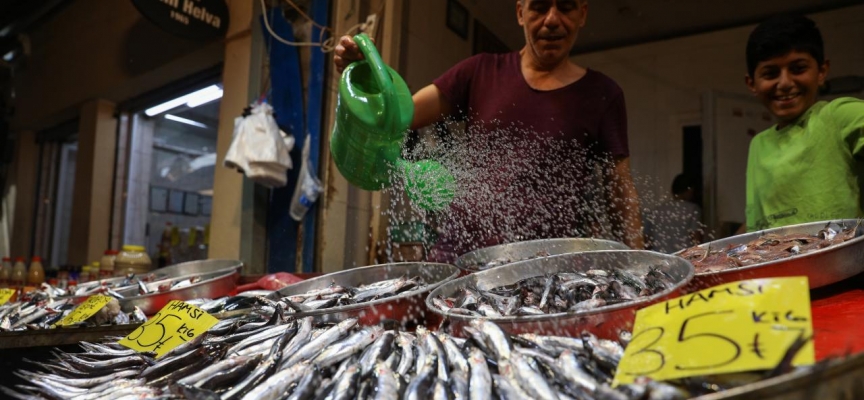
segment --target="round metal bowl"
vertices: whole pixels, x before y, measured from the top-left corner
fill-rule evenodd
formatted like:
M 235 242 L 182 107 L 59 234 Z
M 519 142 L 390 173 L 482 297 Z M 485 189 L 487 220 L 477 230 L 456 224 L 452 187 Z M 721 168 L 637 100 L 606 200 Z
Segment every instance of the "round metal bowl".
M 431 325 L 438 322 L 435 314 L 428 312 L 425 300 L 426 294 L 444 282 L 455 279 L 459 273 L 457 267 L 447 264 L 416 262 L 406 262 L 376 265 L 350 269 L 313 278 L 287 286 L 272 294 L 271 299 L 276 299 L 328 287 L 334 284 L 349 287 L 353 287 L 401 277 L 421 277 L 428 283 L 424 287 L 404 292 L 394 296 L 362 303 L 335 307 L 294 314 L 298 316 L 314 316 L 319 320 L 325 322 L 336 322 L 349 318 L 358 318 L 361 325 L 373 325 L 392 321 L 404 326 L 410 326 L 423 324 Z
M 123 311 L 128 312 L 138 306 L 145 314 L 150 315 L 154 314 L 172 300 L 188 300 L 198 298 L 208 298 L 212 299 L 232 294 L 236 289 L 239 278 L 239 271 L 242 267 L 242 262 L 231 260 L 203 260 L 184 263 L 150 272 L 146 277 L 151 281 L 173 278 L 189 278 L 200 275 L 203 279 L 199 282 L 184 287 L 162 292 L 130 297 L 119 300 Z
M 110 285 L 120 283 L 127 279 L 124 277 L 111 277 L 113 278 L 100 279 L 86 282 L 78 285 L 79 289 L 83 287 L 92 288 L 103 285 L 103 283 Z M 111 288 L 113 291 L 125 297 L 136 296 L 139 292 L 139 288 L 137 284 L 133 284 L 124 286 Z M 63 299 L 68 298 L 73 304 L 77 304 L 81 303 L 94 294 L 99 294 L 99 292 L 87 295 L 75 296 L 76 295 L 58 297 L 58 299 Z
M 539 258 L 517 262 L 466 276 L 442 285 L 429 294 L 426 307 L 449 321 L 451 332 L 458 336 L 464 336 L 463 329 L 474 319 L 483 318 L 496 323 L 509 334 L 532 333 L 576 337 L 586 330 L 604 338 L 617 339 L 622 330 L 632 330 L 636 310 L 683 294 L 683 289 L 694 276 L 693 266 L 679 257 L 648 251 L 627 250 L 623 251 L 601 251 L 585 253 L 573 253 Z M 513 284 L 527 278 L 565 272 L 582 272 L 599 268 L 604 269 L 617 268 L 642 276 L 651 268 L 659 268 L 677 280 L 675 286 L 657 294 L 625 303 L 602 307 L 593 310 L 530 316 L 513 316 L 493 318 L 468 316 L 446 312 L 434 306 L 432 299 L 440 296 L 445 298 L 454 297 L 466 287 L 475 287 L 482 290 Z
M 861 221 L 854 219 L 835 221 L 824 221 L 787 226 L 735 236 L 699 245 L 700 248 L 722 249 L 747 243 L 765 234 L 806 234 L 815 235 L 830 223 L 833 229 L 857 227 L 856 237 L 840 244 L 783 259 L 715 272 L 701 273 L 697 274 L 687 289 L 693 291 L 726 283 L 749 279 L 777 277 L 808 276 L 810 289 L 829 285 L 851 277 L 864 271 L 864 235 L 864 225 L 859 225 Z M 684 249 L 674 254 L 681 254 Z
M 238 271 L 243 267 L 243 263 L 238 260 L 214 259 L 208 260 L 200 260 L 181 263 L 153 270 L 141 276 L 147 282 L 152 282 L 165 279 L 205 273 L 218 272 Z
M 471 273 L 484 270 L 483 266 L 492 261 L 502 259 L 507 259 L 514 262 L 537 258 L 539 254 L 553 255 L 608 250 L 629 250 L 630 248 L 622 243 L 610 240 L 589 238 L 559 238 L 555 239 L 545 239 L 517 242 L 478 249 L 460 256 L 454 263 L 457 267 L 466 272 Z

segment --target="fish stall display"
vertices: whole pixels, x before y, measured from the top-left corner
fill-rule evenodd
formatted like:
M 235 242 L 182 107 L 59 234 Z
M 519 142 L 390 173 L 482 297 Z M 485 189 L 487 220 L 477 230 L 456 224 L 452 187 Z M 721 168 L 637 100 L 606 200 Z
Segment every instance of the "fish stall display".
M 578 338 L 525 334 L 510 337 L 494 323 L 481 319 L 472 322 L 465 339 L 419 328 L 414 333 L 380 326 L 360 326 L 353 317 L 332 325 L 315 322 L 313 317 L 293 318 L 278 306 L 266 321 L 246 316 L 225 319 L 209 330 L 157 359 L 152 354 L 135 352 L 110 340 L 103 343 L 81 343 L 82 353 L 55 352 L 54 358 L 13 372 L 26 384 L 0 387 L 4 396 L 19 399 L 108 399 L 131 398 L 196 399 L 494 399 L 682 399 L 729 388 L 729 384 L 704 378 L 664 382 L 645 380 L 615 388 L 610 386 L 616 367 L 624 352 L 625 337 L 620 341 L 603 340 L 586 333 Z M 768 373 L 758 372 L 736 378 L 736 385 L 768 377 Z M 782 365 L 769 374 L 792 371 L 791 365 Z
M 859 236 L 859 223 L 846 227 L 841 226 L 836 229 L 829 223 L 815 234 L 801 233 L 790 233 L 784 234 L 771 232 L 767 232 L 744 244 L 731 244 L 718 248 L 711 248 L 710 244 L 688 248 L 676 254 L 694 264 L 697 274 L 712 273 L 780 260 L 821 250 L 847 242 Z
M 507 332 L 513 334 L 539 332 L 561 336 L 579 336 L 584 330 L 606 339 L 616 338 L 621 330 L 632 330 L 636 312 L 640 308 L 680 295 L 694 276 L 693 266 L 680 257 L 647 251 L 627 250 L 614 250 L 563 254 L 521 261 L 484 271 L 477 272 L 440 285 L 427 296 L 426 307 L 449 324 L 449 329 L 458 336 L 464 336 L 463 328 L 473 319 L 484 318 L 499 324 Z
M 54 328 L 55 324 L 63 319 L 76 308 L 77 304 L 70 298 L 61 298 L 55 299 L 48 296 L 44 293 L 31 294 L 26 301 L 10 302 L 0 306 L 0 332 L 6 332 L 23 331 Z M 110 325 L 138 324 L 148 321 L 146 316 L 140 309 L 135 308 L 130 312 L 123 312 L 117 299 L 112 300 L 95 314 L 86 320 L 68 327 L 88 327 Z
M 438 315 L 429 311 L 425 301 L 429 292 L 460 275 L 458 269 L 454 265 L 428 262 L 400 262 L 347 269 L 313 278 L 289 285 L 267 296 L 270 301 L 280 303 L 285 310 L 300 316 L 315 316 L 322 322 L 337 322 L 349 318 L 359 318 L 359 325 L 376 325 L 384 323 L 396 323 L 409 328 L 419 325 L 432 326 L 440 322 Z
M 69 286 L 64 288 L 43 283 L 38 289 L 24 294 L 21 300 L 25 300 L 32 295 L 37 295 L 41 292 L 55 298 L 74 297 L 84 298 L 92 295 L 103 294 L 119 299 L 141 295 L 165 292 L 189 286 L 211 277 L 214 274 L 201 274 L 179 277 L 166 277 L 152 273 L 141 275 L 129 274 L 125 276 L 91 281 Z
M 428 284 L 422 276 L 403 276 L 398 278 L 384 280 L 368 284 L 362 284 L 355 287 L 350 287 L 333 283 L 328 287 L 320 289 L 315 289 L 302 293 L 293 293 L 287 296 L 281 297 L 281 301 L 285 303 L 288 308 L 297 312 L 305 312 L 343 306 L 354 305 L 395 296 L 402 293 L 414 290 L 423 291 Z
M 649 268 L 645 276 L 640 276 L 623 269 L 595 269 L 582 272 L 562 272 L 523 279 L 513 284 L 500 286 L 484 290 L 474 286 L 468 286 L 462 289 L 457 297 L 444 297 L 440 295 L 432 299 L 433 304 L 442 311 L 460 315 L 494 317 L 540 315 L 571 312 L 587 311 L 608 305 L 620 304 L 642 297 L 654 295 L 676 286 L 677 280 L 659 268 Z
M 611 250 L 629 250 L 629 247 L 619 242 L 609 240 L 593 238 L 556 238 L 552 239 L 540 239 L 510 243 L 483 248 L 469 252 L 461 256 L 456 260 L 455 265 L 466 272 L 474 272 L 483 271 L 503 265 L 521 261 L 563 254 Z

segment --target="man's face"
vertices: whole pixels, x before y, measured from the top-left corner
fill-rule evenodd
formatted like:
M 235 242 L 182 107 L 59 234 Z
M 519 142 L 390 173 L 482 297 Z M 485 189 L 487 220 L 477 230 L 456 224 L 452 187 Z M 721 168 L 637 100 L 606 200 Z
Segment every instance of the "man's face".
M 517 2 L 517 16 L 519 23 L 523 28 L 528 47 L 541 63 L 556 63 L 567 57 L 575 42 L 579 31 L 584 26 L 587 13 L 587 0 L 522 0 Z
M 823 84 L 828 71 L 828 65 L 827 60 L 823 65 L 819 65 L 815 58 L 808 53 L 793 50 L 792 52 L 758 63 L 753 76 L 746 76 L 746 82 L 751 91 L 777 119 L 780 128 L 793 121 L 809 109 L 816 101 L 819 87 Z

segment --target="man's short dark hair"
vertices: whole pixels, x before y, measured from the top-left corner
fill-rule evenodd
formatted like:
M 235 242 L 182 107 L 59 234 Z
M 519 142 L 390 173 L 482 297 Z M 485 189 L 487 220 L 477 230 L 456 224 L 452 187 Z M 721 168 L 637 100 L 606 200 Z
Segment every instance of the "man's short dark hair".
M 680 194 L 685 192 L 689 189 L 695 189 L 696 184 L 696 180 L 692 176 L 684 174 L 678 174 L 674 179 L 672 185 L 672 194 Z
M 780 15 L 771 18 L 759 24 L 750 35 L 746 49 L 746 57 L 749 76 L 753 76 L 758 63 L 775 57 L 782 56 L 792 51 L 808 52 L 817 62 L 821 66 L 824 62 L 824 49 L 822 35 L 814 22 L 808 18 L 800 15 Z

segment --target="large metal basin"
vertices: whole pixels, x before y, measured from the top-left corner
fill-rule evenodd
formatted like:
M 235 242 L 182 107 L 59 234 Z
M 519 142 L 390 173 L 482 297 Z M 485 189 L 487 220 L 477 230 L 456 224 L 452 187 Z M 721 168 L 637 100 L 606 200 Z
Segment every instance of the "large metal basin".
M 853 400 L 864 398 L 864 353 L 859 353 L 843 358 L 827 359 L 815 366 L 807 367 L 775 377 L 759 381 L 712 394 L 705 395 L 693 398 L 693 400 L 806 400 L 816 399 Z
M 633 250 L 621 251 L 616 250 L 566 254 L 539 258 L 517 262 L 466 276 L 444 284 L 432 291 L 427 299 L 427 307 L 449 321 L 452 334 L 464 337 L 463 329 L 473 319 L 484 318 L 497 324 L 504 330 L 512 334 L 533 333 L 574 337 L 586 330 L 604 338 L 618 339 L 621 330 L 632 330 L 636 310 L 683 294 L 683 288 L 694 276 L 693 266 L 682 258 L 654 252 Z M 475 287 L 486 290 L 501 286 L 513 284 L 527 278 L 563 272 L 582 272 L 594 269 L 623 269 L 642 276 L 652 267 L 658 268 L 672 276 L 677 282 L 674 287 L 657 294 L 630 302 L 603 307 L 588 311 L 560 313 L 534 316 L 514 316 L 494 318 L 466 316 L 443 311 L 434 306 L 432 299 L 439 296 L 454 297 L 465 287 Z
M 176 264 L 164 268 L 154 269 L 141 277 L 148 282 L 152 282 L 165 279 L 204 273 L 218 272 L 239 271 L 243 266 L 242 262 L 238 260 L 211 259 L 209 260 L 199 260 Z
M 502 259 L 508 259 L 514 262 L 540 257 L 538 254 L 554 255 L 607 250 L 629 250 L 630 248 L 622 243 L 610 240 L 589 238 L 558 238 L 554 239 L 543 239 L 510 243 L 479 249 L 462 255 L 455 261 L 455 265 L 462 270 L 470 273 L 484 270 L 483 266 L 492 261 Z
M 104 282 L 109 285 L 121 283 L 127 279 L 124 277 L 114 277 L 110 278 L 95 280 L 78 285 L 79 288 L 85 287 L 92 288 L 103 285 Z M 113 291 L 125 297 L 136 296 L 139 292 L 139 288 L 137 284 L 133 284 L 124 286 L 112 288 Z M 88 294 L 90 295 L 76 296 L 66 296 L 60 297 L 57 299 L 69 298 L 73 304 L 78 304 L 83 302 L 94 294 Z
M 864 271 L 864 236 L 859 236 L 841 244 L 783 259 L 710 273 L 698 273 L 689 286 L 689 290 L 694 291 L 730 282 L 749 279 L 775 277 L 807 276 L 811 290 L 847 279 Z M 816 234 L 830 223 L 834 229 L 857 227 L 856 235 L 864 235 L 864 225 L 859 226 L 860 220 L 848 219 L 836 221 L 824 221 L 787 226 L 735 236 L 699 245 L 700 248 L 722 249 L 747 243 L 763 235 L 771 233 L 783 235 L 792 234 Z M 674 254 L 680 254 L 683 250 Z
M 189 300 L 199 298 L 216 298 L 232 294 L 236 289 L 242 262 L 233 260 L 203 260 L 183 263 L 151 272 L 147 276 L 150 281 L 162 280 L 172 278 L 182 279 L 200 275 L 204 280 L 191 285 L 163 292 L 125 298 L 120 300 L 121 308 L 128 313 L 137 306 L 147 315 L 153 315 L 172 300 Z
M 378 265 L 356 268 L 320 276 L 287 286 L 272 294 L 270 298 L 275 299 L 303 293 L 313 290 L 326 288 L 334 284 L 349 287 L 353 287 L 401 277 L 422 277 L 428 284 L 424 287 L 405 292 L 395 296 L 352 305 L 335 307 L 294 314 L 298 316 L 316 316 L 318 320 L 326 322 L 336 322 L 349 318 L 357 318 L 362 325 L 374 325 L 384 322 L 395 322 L 403 326 L 432 325 L 441 321 L 436 319 L 436 314 L 429 312 L 424 301 L 427 294 L 442 283 L 455 279 L 458 275 L 458 268 L 448 264 L 416 262 L 404 262 Z

